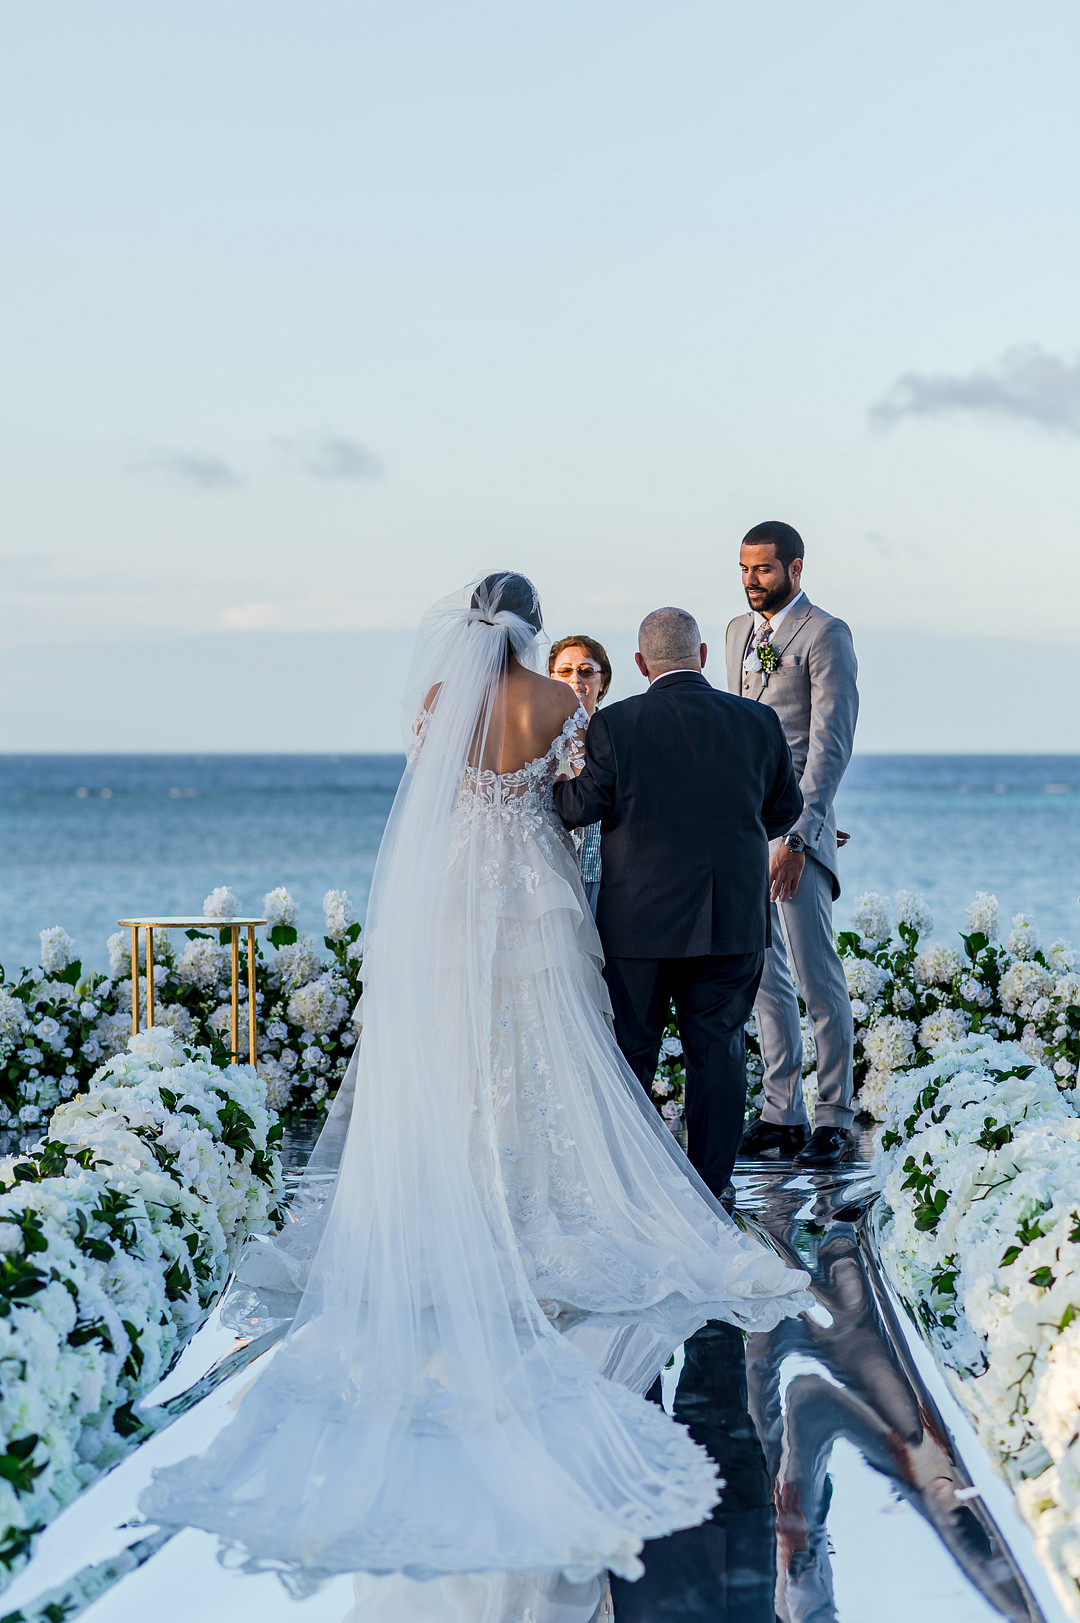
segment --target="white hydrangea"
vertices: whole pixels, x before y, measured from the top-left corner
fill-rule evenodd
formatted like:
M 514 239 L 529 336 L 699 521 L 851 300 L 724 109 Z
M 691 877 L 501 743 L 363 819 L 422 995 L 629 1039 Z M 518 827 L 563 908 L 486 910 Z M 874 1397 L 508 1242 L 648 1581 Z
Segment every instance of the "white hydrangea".
M 1005 943 L 1007 950 L 1015 957 L 1022 960 L 1030 960 L 1039 949 L 1041 944 L 1040 932 L 1034 920 L 1028 915 L 1022 912 L 1013 916 L 1012 929 Z
M 209 919 L 227 922 L 236 917 L 241 911 L 240 902 L 227 886 L 218 886 L 203 901 L 203 915 Z
M 183 983 L 204 991 L 212 990 L 228 977 L 231 962 L 228 948 L 206 937 L 196 937 L 189 941 L 177 957 L 175 971 L 178 979 Z
M 12 1044 L 28 1028 L 25 1007 L 22 1001 L 0 988 L 0 1043 Z
M 887 899 L 876 893 L 868 892 L 857 897 L 851 915 L 851 929 L 858 934 L 868 946 L 881 945 L 889 940 L 891 933 L 890 911 Z
M 871 1070 L 864 1079 L 859 1089 L 857 1102 L 858 1108 L 871 1116 L 874 1120 L 881 1122 L 886 1119 L 890 1086 L 893 1080 L 892 1073 Z
M 41 964 L 47 975 L 60 975 L 75 959 L 75 942 L 61 926 L 57 925 L 40 931 L 40 941 L 41 945 L 40 958 Z
M 871 1007 L 880 1002 L 892 978 L 887 970 L 870 959 L 864 958 L 845 957 L 842 961 L 849 994 L 863 999 Z
M 231 1035 L 232 1013 L 231 1003 L 223 1003 L 212 1012 L 205 1024 L 221 1039 Z
M 959 1040 L 967 1034 L 967 1022 L 962 1011 L 948 1008 L 939 1010 L 924 1018 L 919 1027 L 918 1038 L 920 1047 L 931 1051 L 945 1042 Z
M 349 1003 L 343 982 L 331 971 L 299 987 L 290 997 L 287 1010 L 289 1020 L 303 1028 L 305 1032 L 326 1035 L 336 1032 L 344 1024 L 349 1012 Z M 311 1049 L 305 1051 L 305 1064 L 310 1066 L 313 1062 L 307 1059 Z
M 1060 977 L 1054 985 L 1053 996 L 1056 1002 L 1061 1006 L 1080 1005 L 1080 976 L 1071 972 Z
M 1056 940 L 1046 952 L 1047 960 L 1054 971 L 1059 974 L 1074 970 L 1077 960 L 1075 951 L 1063 940 Z
M 652 1093 L 658 1097 L 665 1098 L 672 1093 L 672 1087 L 661 1071 L 657 1071 L 652 1084 Z
M 873 1070 L 880 1072 L 889 1072 L 907 1065 L 914 1057 L 915 1026 L 913 1022 L 891 1015 L 885 1015 L 874 1021 L 867 1031 L 863 1039 L 864 1050 Z
M 975 1003 L 979 1007 L 988 1007 L 992 1000 L 992 994 L 989 988 L 973 976 L 969 976 L 959 985 L 959 994 L 966 1001 Z
M 923 948 L 916 957 L 914 968 L 915 979 L 920 985 L 949 987 L 962 973 L 962 963 L 958 950 L 940 945 L 934 945 Z
M 314 979 L 322 973 L 325 966 L 312 937 L 306 934 L 299 937 L 296 943 L 281 947 L 274 955 L 268 969 L 268 977 L 272 983 L 279 984 L 285 991 L 293 991 Z
M 933 916 L 925 902 L 917 895 L 902 889 L 896 895 L 895 899 L 898 924 L 905 925 L 914 930 L 920 938 L 933 934 L 934 924 Z
M 128 934 L 118 931 L 109 936 L 106 944 L 109 956 L 110 975 L 115 979 L 131 975 L 131 942 Z
M 277 1060 L 268 1056 L 259 1060 L 257 1067 L 258 1074 L 266 1086 L 267 1108 L 279 1112 L 287 1108 L 292 1090 L 292 1078 Z
M 265 894 L 263 901 L 263 911 L 269 928 L 280 926 L 290 927 L 295 926 L 297 914 L 296 904 L 288 891 L 285 887 L 278 887 Z
M 968 934 L 983 933 L 990 942 L 997 938 L 999 918 L 999 905 L 997 897 L 980 890 L 966 910 Z
M 340 941 L 344 938 L 348 930 L 356 921 L 356 914 L 346 892 L 332 889 L 326 892 L 323 898 L 323 905 L 325 921 L 325 934 L 331 941 Z
M 190 1043 L 195 1040 L 198 1028 L 195 1020 L 188 1009 L 181 1003 L 169 1003 L 155 1006 L 155 1022 L 168 1028 L 180 1043 Z
M 1021 960 L 1010 966 L 1001 979 L 999 993 L 1002 1005 L 1007 1012 L 1028 1016 L 1037 999 L 1052 992 L 1054 985 L 1053 977 L 1039 962 Z

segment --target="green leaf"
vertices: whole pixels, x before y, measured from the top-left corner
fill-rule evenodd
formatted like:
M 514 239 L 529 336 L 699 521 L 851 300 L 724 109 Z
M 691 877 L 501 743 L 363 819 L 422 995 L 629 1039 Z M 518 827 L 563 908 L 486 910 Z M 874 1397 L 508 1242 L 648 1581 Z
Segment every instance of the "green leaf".
M 1042 1266 L 1034 1271 L 1029 1277 L 1030 1282 L 1040 1288 L 1048 1289 L 1053 1286 L 1055 1277 L 1049 1266 Z
M 298 940 L 298 932 L 294 926 L 280 924 L 272 926 L 270 933 L 270 942 L 276 948 L 293 944 Z

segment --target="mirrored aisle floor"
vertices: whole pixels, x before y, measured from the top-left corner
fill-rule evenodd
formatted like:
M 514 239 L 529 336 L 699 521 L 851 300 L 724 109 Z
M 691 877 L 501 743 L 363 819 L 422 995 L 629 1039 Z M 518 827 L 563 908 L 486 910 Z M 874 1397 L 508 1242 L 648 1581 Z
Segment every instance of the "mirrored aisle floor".
M 238 1337 L 245 1304 L 234 1295 L 196 1337 L 155 1399 L 171 1421 L 51 1524 L 31 1561 L 0 1599 L 0 1623 L 46 1623 L 78 1617 L 92 1623 L 537 1623 L 815 1623 L 1064 1623 L 1010 1500 L 876 1266 L 865 1168 L 854 1165 L 837 1174 L 800 1174 L 748 1164 L 738 1175 L 739 1208 L 784 1253 L 811 1271 L 816 1311 L 749 1339 L 720 1321 L 707 1324 L 673 1353 L 651 1391 L 712 1453 L 727 1484 L 721 1503 L 707 1524 L 646 1545 L 642 1580 L 589 1586 L 498 1575 L 421 1585 L 398 1579 L 342 1578 L 308 1597 L 293 1600 L 272 1575 L 249 1576 L 218 1564 L 215 1540 L 191 1531 L 166 1539 L 140 1525 L 135 1503 L 153 1468 L 204 1448 L 260 1365 L 274 1355 L 278 1329 L 266 1316 Z M 570 1332 L 602 1360 L 613 1357 L 611 1330 L 586 1324 Z M 641 1351 L 616 1332 L 623 1369 Z

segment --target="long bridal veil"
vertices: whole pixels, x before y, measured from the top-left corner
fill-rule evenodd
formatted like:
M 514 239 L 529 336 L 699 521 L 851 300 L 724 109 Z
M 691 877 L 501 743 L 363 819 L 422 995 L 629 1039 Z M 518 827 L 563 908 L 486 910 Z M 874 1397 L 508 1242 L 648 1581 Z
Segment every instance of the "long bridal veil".
M 559 998 L 567 977 L 583 974 L 545 919 L 581 913 L 575 888 L 554 869 L 534 881 L 503 842 L 485 764 L 498 757 L 507 656 L 534 661 L 540 622 L 535 596 L 520 576 L 501 574 L 435 607 L 422 628 L 406 704 L 413 749 L 380 849 L 367 916 L 363 1036 L 351 1072 L 355 1096 L 333 1112 L 314 1164 L 333 1186 L 322 1215 L 306 1225 L 320 1235 L 293 1327 L 208 1453 L 161 1472 L 142 1500 L 147 1515 L 164 1525 L 193 1525 L 220 1534 L 250 1569 L 277 1568 L 298 1589 L 338 1572 L 399 1573 L 417 1577 L 498 1570 L 561 1572 L 580 1582 L 607 1568 L 633 1578 L 641 1541 L 703 1520 L 718 1496 L 714 1468 L 681 1427 L 625 1386 L 611 1380 L 545 1316 L 505 1194 L 506 1141 L 496 1124 L 496 1101 L 509 1086 L 502 1034 L 506 978 L 518 967 L 522 997 Z M 764 1253 L 762 1297 L 785 1295 L 802 1280 Z M 534 923 L 506 929 L 514 888 L 529 896 Z M 542 1053 L 518 1059 L 536 1072 L 517 1080 L 535 1093 Z M 535 1129 L 546 1141 L 561 1129 L 554 1117 Z M 677 1183 L 684 1175 L 662 1155 Z

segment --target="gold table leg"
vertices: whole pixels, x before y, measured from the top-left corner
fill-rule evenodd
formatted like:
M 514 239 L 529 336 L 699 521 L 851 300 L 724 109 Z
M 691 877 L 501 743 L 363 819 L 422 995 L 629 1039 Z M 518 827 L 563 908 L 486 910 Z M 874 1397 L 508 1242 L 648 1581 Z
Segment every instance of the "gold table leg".
M 238 1015 L 239 989 L 239 926 L 233 925 L 231 931 L 231 1056 L 234 1063 L 238 1061 L 238 1033 L 239 1019 Z
M 154 992 L 153 969 L 153 927 L 146 925 L 146 967 L 147 971 L 146 982 L 146 1021 L 148 1029 L 154 1025 Z
M 132 945 L 131 957 L 132 977 L 132 1031 L 134 1036 L 139 1033 L 139 978 L 138 971 L 139 927 L 135 925 L 131 927 Z
M 256 969 L 255 946 L 255 926 L 248 925 L 248 985 L 249 1015 L 248 1019 L 249 1031 L 249 1062 L 254 1068 L 257 1060 L 256 1017 Z

